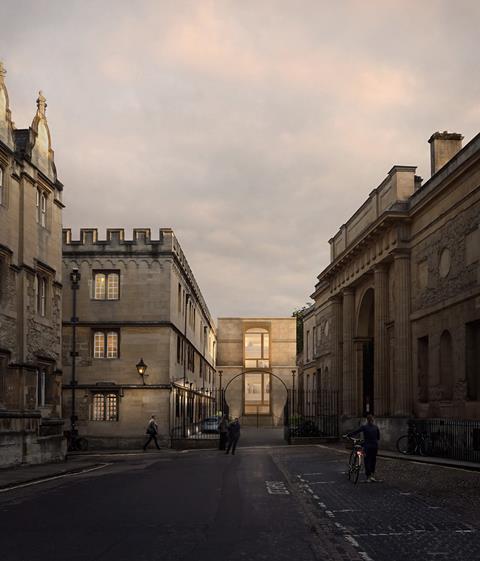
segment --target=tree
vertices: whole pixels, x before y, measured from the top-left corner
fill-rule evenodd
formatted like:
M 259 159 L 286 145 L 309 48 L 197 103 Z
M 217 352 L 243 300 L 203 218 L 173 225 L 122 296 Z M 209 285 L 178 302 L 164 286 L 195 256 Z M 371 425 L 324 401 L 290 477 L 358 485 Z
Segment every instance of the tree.
M 304 306 L 293 311 L 292 316 L 296 318 L 296 331 L 297 351 L 297 355 L 303 351 L 303 319 L 306 312 L 310 309 L 313 304 L 311 303 L 306 303 Z

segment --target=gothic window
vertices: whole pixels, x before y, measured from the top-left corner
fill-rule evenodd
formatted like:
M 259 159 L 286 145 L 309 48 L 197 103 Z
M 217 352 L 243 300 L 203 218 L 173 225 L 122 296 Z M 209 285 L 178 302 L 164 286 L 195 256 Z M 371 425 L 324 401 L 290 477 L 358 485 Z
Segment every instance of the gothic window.
M 45 192 L 41 189 L 37 187 L 36 194 L 36 207 L 37 221 L 42 227 L 46 227 L 47 202 L 47 196 Z
M 107 392 L 99 392 L 93 394 L 92 398 L 91 415 L 91 420 L 96 421 L 118 421 L 119 404 L 118 395 L 117 393 Z
M 267 330 L 262 328 L 253 328 L 246 331 L 244 337 L 244 346 L 245 368 L 267 368 L 270 366 L 269 353 L 269 334 Z
M 106 330 L 98 330 L 94 332 L 94 358 L 103 358 L 114 359 L 118 358 L 119 352 L 119 335 L 118 331 Z
M 47 314 L 47 300 L 48 282 L 46 276 L 40 273 L 37 273 L 35 279 L 35 288 L 36 310 L 37 314 L 44 318 Z
M 119 278 L 120 276 L 118 271 L 109 271 L 105 272 L 94 272 L 94 299 L 99 300 L 119 300 Z

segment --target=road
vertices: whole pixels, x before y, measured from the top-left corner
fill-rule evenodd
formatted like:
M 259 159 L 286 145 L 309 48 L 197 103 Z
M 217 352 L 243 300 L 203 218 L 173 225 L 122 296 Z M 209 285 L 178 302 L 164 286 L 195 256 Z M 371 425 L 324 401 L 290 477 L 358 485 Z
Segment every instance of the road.
M 480 523 L 477 519 L 480 474 L 413 465 L 399 469 L 398 462 L 382 462 L 378 470 L 386 476 L 382 483 L 351 485 L 343 474 L 346 457 L 341 451 L 319 447 L 242 447 L 232 457 L 217 451 L 162 452 L 98 458 L 99 469 L 0 493 L 1 561 L 124 561 L 200 561 L 216 559 L 224 561 L 256 560 L 335 561 L 395 561 L 451 558 L 460 561 L 478 561 L 480 557 Z M 470 487 L 475 498 L 463 505 L 456 491 L 462 482 Z M 436 492 L 428 494 L 429 480 Z

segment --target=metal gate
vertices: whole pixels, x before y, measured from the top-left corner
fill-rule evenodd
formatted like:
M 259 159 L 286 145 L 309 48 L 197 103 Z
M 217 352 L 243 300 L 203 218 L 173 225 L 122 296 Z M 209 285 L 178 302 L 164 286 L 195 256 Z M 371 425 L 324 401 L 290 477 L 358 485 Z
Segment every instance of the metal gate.
M 175 447 L 175 441 L 184 440 L 192 441 L 201 440 L 215 440 L 219 439 L 218 422 L 223 414 L 228 415 L 228 404 L 226 403 L 224 390 L 211 389 L 201 390 L 182 386 L 172 385 L 170 408 L 170 436 L 172 443 L 172 447 Z
M 284 429 L 285 439 L 290 443 L 295 439 L 332 438 L 338 438 L 339 434 L 339 421 L 338 406 L 339 392 L 335 390 L 297 390 L 289 389 L 287 393 L 287 399 L 284 410 Z

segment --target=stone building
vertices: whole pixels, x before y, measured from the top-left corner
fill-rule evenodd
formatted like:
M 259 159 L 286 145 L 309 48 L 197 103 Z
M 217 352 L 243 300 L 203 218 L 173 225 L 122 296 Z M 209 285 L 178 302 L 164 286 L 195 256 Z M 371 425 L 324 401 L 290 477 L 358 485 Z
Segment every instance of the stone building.
M 158 240 L 152 239 L 150 229 L 133 229 L 133 240 L 125 240 L 123 229 L 107 229 L 106 240 L 99 240 L 96 229 L 81 229 L 79 240 L 72 240 L 70 230 L 64 230 L 63 261 L 65 279 L 75 267 L 82 274 L 77 294 L 76 361 L 76 411 L 80 436 L 88 438 L 90 448 L 112 447 L 129 448 L 143 444 L 146 423 L 152 414 L 156 415 L 161 437 L 166 443 L 176 416 L 181 418 L 183 403 L 172 403 L 176 396 L 188 396 L 189 415 L 196 402 L 208 396 L 215 384 L 216 329 L 203 297 L 178 241 L 170 228 L 160 229 Z M 67 284 L 64 293 L 63 320 L 63 351 L 65 371 L 63 393 L 65 418 L 70 417 L 72 398 L 72 292 Z M 142 379 L 135 368 L 141 358 L 147 366 L 146 376 Z M 189 390 L 178 393 L 175 388 Z
M 462 148 L 462 135 L 437 131 L 430 139 L 432 177 L 424 183 L 412 166 L 394 166 L 380 185 L 370 193 L 366 201 L 330 240 L 331 262 L 319 275 L 312 298 L 316 302 L 304 317 L 303 384 L 315 382 L 320 388 L 339 389 L 344 428 L 350 427 L 368 412 L 374 413 L 384 429 L 384 436 L 391 441 L 406 428 L 406 420 L 411 417 L 429 418 L 480 419 L 480 134 Z
M 61 303 L 62 290 L 61 249 L 62 185 L 57 178 L 49 128 L 46 117 L 46 100 L 40 91 L 37 101 L 37 110 L 29 129 L 16 129 L 11 119 L 8 94 L 5 84 L 5 71 L 0 62 L 0 467 L 27 462 L 34 463 L 63 459 L 65 454 L 61 413 Z
M 283 421 L 283 412 L 287 394 L 286 389 L 292 387 L 294 377 L 291 375 L 296 372 L 296 318 L 218 318 L 218 352 L 217 369 L 229 408 L 230 417 L 240 417 L 243 424 L 257 424 L 269 426 L 281 425 Z

